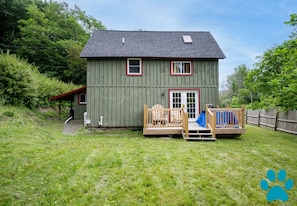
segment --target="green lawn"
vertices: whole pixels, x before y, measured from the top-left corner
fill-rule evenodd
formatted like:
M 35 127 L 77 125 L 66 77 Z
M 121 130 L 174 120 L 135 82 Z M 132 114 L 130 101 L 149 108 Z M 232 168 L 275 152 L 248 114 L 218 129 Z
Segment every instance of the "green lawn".
M 276 171 L 284 168 L 287 172 L 287 177 L 295 181 L 294 187 L 288 191 L 289 201 L 285 203 L 274 201 L 271 205 L 297 205 L 297 136 L 256 127 L 248 125 L 246 134 L 236 139 L 220 139 L 215 142 L 187 142 L 181 139 L 151 138 L 144 138 L 141 132 L 129 131 L 115 131 L 95 133 L 83 130 L 76 136 L 67 136 L 62 134 L 62 122 L 55 120 L 49 121 L 43 117 L 27 110 L 0 106 L 0 205 L 263 205 L 267 204 L 266 197 L 267 192 L 260 188 L 260 180 L 265 179 L 267 170 L 272 169 Z M 277 181 L 271 184 L 284 186 L 283 182 Z

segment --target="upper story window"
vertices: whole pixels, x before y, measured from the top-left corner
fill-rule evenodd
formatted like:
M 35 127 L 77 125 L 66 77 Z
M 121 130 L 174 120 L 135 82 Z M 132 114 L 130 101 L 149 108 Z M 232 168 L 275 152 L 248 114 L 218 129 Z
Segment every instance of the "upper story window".
M 192 75 L 192 65 L 191 61 L 172 61 L 171 64 L 171 75 Z
M 80 104 L 87 104 L 87 98 L 86 93 L 80 93 L 78 96 L 79 105 Z
M 142 75 L 142 60 L 139 58 L 131 58 L 127 59 L 127 75 L 130 76 L 138 76 Z

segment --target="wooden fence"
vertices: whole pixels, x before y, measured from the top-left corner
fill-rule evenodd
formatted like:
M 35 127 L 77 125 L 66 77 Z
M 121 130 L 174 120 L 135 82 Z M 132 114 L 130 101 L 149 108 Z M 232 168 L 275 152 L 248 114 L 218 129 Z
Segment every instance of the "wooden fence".
M 253 124 L 258 126 L 262 126 L 271 128 L 275 130 L 281 131 L 294 134 L 297 134 L 297 110 L 285 112 L 278 112 L 275 110 L 266 110 L 262 109 L 260 110 L 246 110 L 246 115 L 245 113 L 246 119 L 246 123 Z

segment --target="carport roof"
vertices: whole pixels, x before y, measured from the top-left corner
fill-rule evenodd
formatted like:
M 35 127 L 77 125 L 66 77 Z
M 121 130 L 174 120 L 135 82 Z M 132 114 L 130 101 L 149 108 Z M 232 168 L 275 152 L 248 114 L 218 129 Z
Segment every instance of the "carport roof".
M 86 90 L 86 86 L 82 86 L 84 87 L 81 87 L 72 91 L 58 95 L 51 97 L 49 100 L 53 101 L 56 100 L 73 101 L 74 101 L 74 95 L 78 93 L 82 93 L 81 92 Z

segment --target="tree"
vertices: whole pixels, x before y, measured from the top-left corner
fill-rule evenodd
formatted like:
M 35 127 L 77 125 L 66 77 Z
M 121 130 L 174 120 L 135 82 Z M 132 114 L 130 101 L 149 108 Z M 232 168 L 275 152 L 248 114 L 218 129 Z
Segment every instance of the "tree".
M 102 22 L 97 20 L 93 17 L 89 15 L 88 14 L 87 16 L 85 11 L 81 11 L 79 7 L 76 5 L 75 4 L 75 8 L 71 10 L 72 15 L 81 26 L 85 32 L 86 33 L 85 37 L 85 41 L 81 41 L 84 43 L 86 43 L 93 31 L 97 29 L 101 30 L 105 30 L 106 28 L 102 23 Z
M 259 62 L 255 64 L 255 68 L 249 73 L 245 83 L 247 87 L 253 94 L 257 94 L 259 98 L 255 103 L 254 101 L 254 106 L 268 108 L 270 107 L 279 109 L 280 110 L 284 110 L 297 109 L 297 37 L 289 40 L 280 45 L 273 47 L 265 52 L 261 57 Z
M 245 64 L 238 66 L 234 68 L 234 73 L 228 76 L 227 77 L 227 85 L 226 85 L 228 89 L 231 93 L 231 96 L 237 96 L 239 93 L 240 89 L 244 88 L 244 80 L 249 70 L 246 66 L 247 65 L 243 65 Z
M 50 77 L 55 77 L 66 82 L 72 82 L 77 84 L 81 84 L 85 82 L 82 78 L 81 72 L 72 72 L 80 69 L 72 67 L 74 65 L 69 63 L 69 52 L 73 49 L 75 45 L 84 45 L 88 39 L 91 31 L 95 29 L 105 29 L 105 27 L 98 21 L 92 17 L 88 16 L 77 7 L 74 10 L 69 8 L 68 4 L 50 1 L 50 3 L 45 2 L 42 7 L 33 3 L 27 7 L 27 18 L 18 21 L 19 27 L 19 38 L 14 39 L 13 43 L 17 54 L 23 58 L 28 59 L 29 63 L 33 63 L 38 67 L 40 72 L 47 74 Z M 76 67 L 80 64 L 82 72 L 85 72 L 85 61 L 77 61 L 81 63 L 76 65 Z M 80 55 L 76 48 L 76 54 Z
M 74 44 L 68 51 L 67 60 L 68 67 L 69 69 L 64 71 L 64 76 L 69 79 L 71 79 L 74 81 L 73 82 L 85 85 L 86 83 L 86 59 L 83 59 L 79 57 L 79 55 L 81 52 L 83 48 L 82 46 L 78 44 Z
M 17 37 L 18 37 L 19 30 L 17 22 L 21 19 L 25 19 L 27 18 L 26 7 L 31 4 L 32 4 L 32 0 L 21 0 L 23 1 L 15 0 L 0 0 L 0 26 L 1 24 L 0 31 L 0 48 L 3 50 L 11 50 L 15 49 L 11 46 L 11 42 Z
M 240 104 L 245 104 L 249 103 L 249 98 L 245 96 L 247 95 L 245 90 L 243 90 L 244 88 L 244 81 L 247 75 L 249 70 L 246 65 L 243 64 L 234 68 L 234 73 L 230 75 L 227 76 L 227 80 L 224 86 L 228 89 L 228 90 L 221 94 L 220 99 L 221 104 L 224 104 L 221 106 L 228 106 L 232 105 L 235 107 L 242 105 Z
M 295 38 L 297 35 L 297 14 L 291 14 L 290 16 L 290 20 L 284 23 L 291 26 L 295 28 L 293 28 L 292 36 L 290 37 Z

